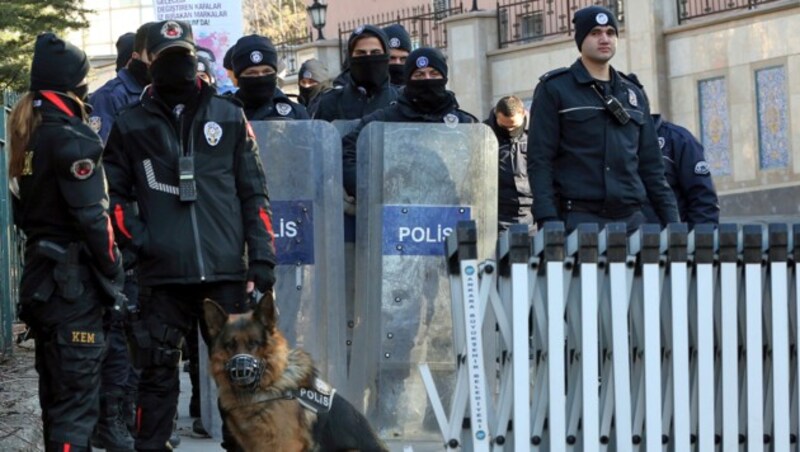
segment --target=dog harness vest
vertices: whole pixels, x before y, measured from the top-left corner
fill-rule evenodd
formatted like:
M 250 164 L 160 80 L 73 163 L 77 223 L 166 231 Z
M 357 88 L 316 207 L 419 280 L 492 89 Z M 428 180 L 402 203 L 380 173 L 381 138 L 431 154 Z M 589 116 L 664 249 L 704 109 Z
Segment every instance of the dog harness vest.
M 336 390 L 325 381 L 315 378 L 311 388 L 301 388 L 290 390 L 280 393 L 257 394 L 249 401 L 248 405 L 252 404 L 265 403 L 281 400 L 292 400 L 296 399 L 303 407 L 317 414 L 324 414 L 330 412 Z M 244 405 L 240 405 L 232 408 L 238 408 Z

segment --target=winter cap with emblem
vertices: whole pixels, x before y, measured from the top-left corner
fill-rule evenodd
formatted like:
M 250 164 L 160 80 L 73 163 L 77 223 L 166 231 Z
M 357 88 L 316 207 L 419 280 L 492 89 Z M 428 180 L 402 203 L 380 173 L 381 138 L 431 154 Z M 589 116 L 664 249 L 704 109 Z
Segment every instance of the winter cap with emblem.
M 120 35 L 116 43 L 117 56 L 116 61 L 116 71 L 118 71 L 125 66 L 130 59 L 134 50 L 134 45 L 136 34 L 131 32 Z
M 224 69 L 229 71 L 233 71 L 232 59 L 234 51 L 235 51 L 235 45 L 229 48 L 226 52 L 223 58 L 223 67 Z
M 421 47 L 410 53 L 406 60 L 404 70 L 404 76 L 406 80 L 410 80 L 414 71 L 421 68 L 430 67 L 440 72 L 446 81 L 448 77 L 448 68 L 445 57 L 439 49 L 428 47 Z
M 384 31 L 379 28 L 372 25 L 360 25 L 352 32 L 348 41 L 348 58 L 352 53 L 355 45 L 358 40 L 367 37 L 377 37 L 381 43 L 384 53 L 388 53 L 389 46 L 388 39 Z
M 236 42 L 232 56 L 232 63 L 234 74 L 238 78 L 243 71 L 252 66 L 265 65 L 271 66 L 276 72 L 278 69 L 278 57 L 277 52 L 271 40 L 267 37 L 253 34 L 241 38 Z
M 148 53 L 151 57 L 155 57 L 158 53 L 171 48 L 181 48 L 186 49 L 193 53 L 196 48 L 191 26 L 185 22 L 177 20 L 168 20 L 153 23 L 148 27 L 147 44 L 147 49 Z
M 404 50 L 408 52 L 412 52 L 412 45 L 410 37 L 405 28 L 400 24 L 392 24 L 382 29 L 387 36 L 390 48 L 395 49 Z
M 31 69 L 30 91 L 49 90 L 64 92 L 70 91 L 82 84 L 90 69 L 89 61 L 85 53 L 77 47 L 61 39 L 52 33 L 43 33 L 38 36 L 35 44 L 34 53 Z
M 329 76 L 327 68 L 321 61 L 312 58 L 312 59 L 307 60 L 302 64 L 298 73 L 299 79 L 310 79 L 320 83 L 329 80 Z
M 583 41 L 595 26 L 611 26 L 615 31 L 618 36 L 619 29 L 618 23 L 614 15 L 609 9 L 599 6 L 589 6 L 575 12 L 573 21 L 575 32 L 575 40 L 580 52 Z
M 211 80 L 211 83 L 214 84 L 215 80 L 214 68 L 213 64 L 206 56 L 198 55 L 197 71 L 198 73 L 202 72 L 208 75 Z

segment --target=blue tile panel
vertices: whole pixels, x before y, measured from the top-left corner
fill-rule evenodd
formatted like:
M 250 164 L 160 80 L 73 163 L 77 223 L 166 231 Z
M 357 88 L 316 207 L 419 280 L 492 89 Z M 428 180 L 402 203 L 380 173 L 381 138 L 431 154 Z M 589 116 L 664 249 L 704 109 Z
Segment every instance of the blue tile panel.
M 786 70 L 784 66 L 779 66 L 756 70 L 757 115 L 759 142 L 759 161 L 761 169 L 774 169 L 787 168 L 789 164 L 789 135 L 788 112 L 788 97 L 786 81 Z
M 732 175 L 731 156 L 730 119 L 728 103 L 727 83 L 724 77 L 720 77 L 698 81 L 700 115 L 701 141 L 705 149 L 705 156 L 711 167 L 712 174 L 716 176 Z

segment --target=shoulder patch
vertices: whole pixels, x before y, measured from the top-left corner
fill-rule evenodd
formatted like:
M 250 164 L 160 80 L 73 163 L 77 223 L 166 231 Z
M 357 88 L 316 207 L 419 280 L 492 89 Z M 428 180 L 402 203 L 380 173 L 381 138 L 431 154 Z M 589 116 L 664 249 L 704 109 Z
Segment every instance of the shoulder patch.
M 706 161 L 702 160 L 697 163 L 694 168 L 694 172 L 696 175 L 703 176 L 708 175 L 711 173 L 711 169 L 709 164 Z
M 99 133 L 102 127 L 102 118 L 98 116 L 92 116 L 88 118 L 88 124 L 91 129 L 96 133 Z
M 643 84 L 639 81 L 638 76 L 634 73 L 627 74 L 620 71 L 620 72 L 617 73 L 622 76 L 625 79 L 629 81 L 641 89 L 645 88 L 644 87 Z
M 290 104 L 281 102 L 277 102 L 275 106 L 277 113 L 282 116 L 286 116 L 292 112 L 292 108 Z
M 563 74 L 569 72 L 569 67 L 563 67 L 561 68 L 555 69 L 547 72 L 540 77 L 539 80 L 544 82 L 556 76 L 562 75 Z
M 87 179 L 93 175 L 95 168 L 95 164 L 93 160 L 87 158 L 74 161 L 70 167 L 70 171 L 74 178 L 78 180 L 83 180 Z

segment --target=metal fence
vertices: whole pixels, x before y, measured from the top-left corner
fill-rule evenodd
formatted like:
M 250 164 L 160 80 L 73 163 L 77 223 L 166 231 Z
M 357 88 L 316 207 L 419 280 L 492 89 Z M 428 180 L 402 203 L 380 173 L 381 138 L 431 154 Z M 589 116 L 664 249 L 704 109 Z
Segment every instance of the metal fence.
M 432 7 L 430 3 L 424 5 L 376 15 L 344 22 L 340 24 L 338 29 L 339 37 L 341 62 L 343 66 L 347 55 L 347 44 L 351 33 L 361 25 L 369 24 L 379 27 L 384 27 L 395 23 L 403 25 L 409 34 L 414 48 L 425 46 L 447 49 L 447 36 L 446 25 L 441 22 L 445 18 L 463 13 L 463 4 L 459 3 L 456 7 L 447 3 L 436 2 Z
M 500 239 L 496 259 L 480 262 L 475 258 L 476 234 L 474 223 L 463 222 L 447 241 L 453 300 L 453 342 L 460 366 L 448 416 L 440 403 L 434 410 L 446 445 L 464 450 L 589 451 L 796 450 L 800 423 L 800 362 L 798 358 L 800 301 L 800 225 L 698 225 L 690 233 L 684 224 L 675 224 L 662 231 L 657 225 L 646 225 L 629 237 L 623 224 L 611 224 L 599 232 L 597 225 L 582 225 L 568 236 L 562 223 L 549 223 L 531 240 L 524 225 Z M 420 366 L 431 399 L 438 402 L 438 395 L 425 365 Z
M 21 273 L 21 248 L 23 241 L 13 224 L 8 175 L 8 165 L 6 147 L 7 143 L 6 124 L 6 119 L 18 97 L 15 93 L 5 92 L 2 96 L 2 103 L 0 107 L 0 358 L 12 352 L 13 340 L 13 324 L 16 317 L 16 305 L 18 298 L 18 284 Z
M 275 46 L 278 54 L 279 64 L 281 63 L 285 66 L 287 76 L 296 74 L 299 70 L 302 63 L 298 58 L 298 54 L 297 49 L 300 45 L 308 43 L 312 41 L 312 37 L 310 29 L 306 31 L 306 33 L 298 36 L 290 37 L 281 42 L 275 43 Z
M 763 4 L 774 2 L 779 0 L 676 0 L 678 11 L 678 19 L 679 23 L 692 19 L 739 9 L 754 9 Z
M 501 49 L 510 45 L 526 44 L 537 41 L 549 36 L 560 35 L 571 35 L 573 31 L 572 19 L 574 12 L 587 6 L 596 5 L 605 6 L 614 12 L 619 22 L 624 23 L 624 9 L 622 0 L 530 0 L 516 1 L 507 0 L 497 3 L 498 41 Z

